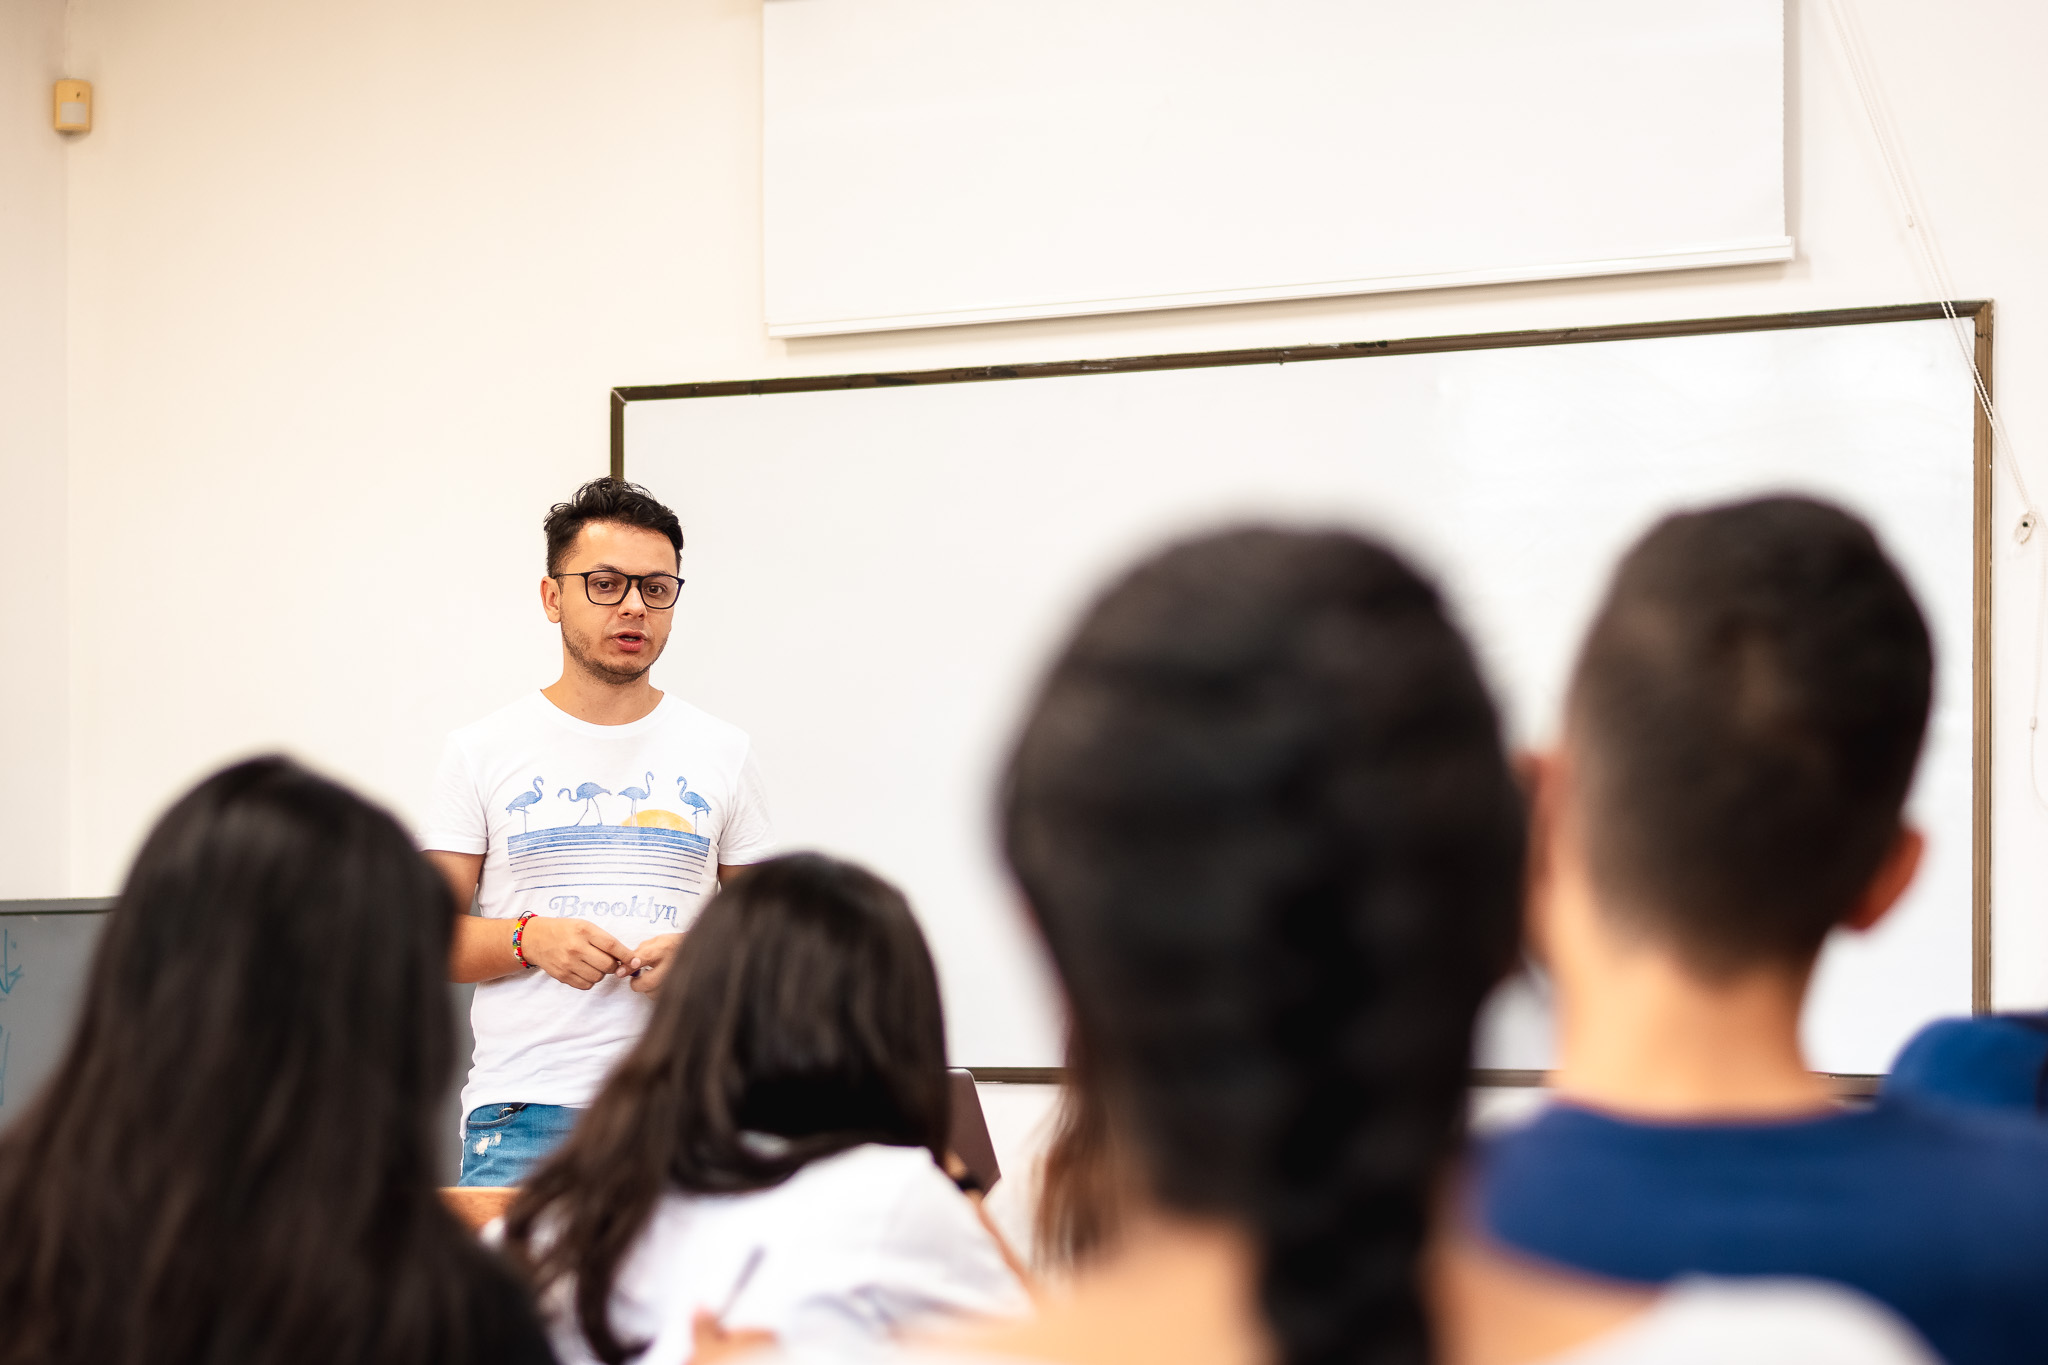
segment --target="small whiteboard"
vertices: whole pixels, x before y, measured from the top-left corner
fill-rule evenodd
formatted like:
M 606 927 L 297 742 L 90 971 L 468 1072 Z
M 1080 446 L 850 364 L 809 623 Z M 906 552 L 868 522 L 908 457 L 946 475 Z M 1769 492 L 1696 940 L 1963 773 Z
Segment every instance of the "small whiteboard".
M 0 902 L 0 1128 L 28 1107 L 69 1046 L 98 938 L 106 919 L 105 902 Z
M 1987 447 L 1980 443 L 1967 347 L 1988 370 L 1988 306 L 1962 305 L 1959 325 L 1924 307 L 1067 364 L 625 389 L 623 468 L 682 514 L 688 584 L 659 683 L 752 733 L 785 846 L 822 848 L 869 863 L 909 892 L 940 961 L 955 1063 L 992 1068 L 1057 1065 L 1061 1034 L 1055 989 L 995 854 L 991 805 L 996 775 L 1035 681 L 1092 593 L 1163 538 L 1245 517 L 1352 526 L 1386 535 L 1440 580 L 1475 641 L 1517 743 L 1550 738 L 1577 642 L 1620 551 L 1667 510 L 1768 491 L 1805 490 L 1843 502 L 1871 520 L 1911 581 L 1937 641 L 1936 704 L 1911 812 L 1930 837 L 1924 870 L 1903 904 L 1874 935 L 1838 937 L 1825 952 L 1805 1026 L 1813 1062 L 1828 1072 L 1877 1073 L 1922 1021 L 1971 1009 L 1988 985 L 1988 654 Z M 1540 1000 L 1508 998 L 1490 1024 L 1482 1065 L 1541 1069 L 1552 1059 Z
M 793 336 L 1671 269 L 1791 258 L 1784 193 L 1784 18 L 1782 0 L 1426 0 L 768 0 L 764 9 L 764 236 L 768 332 Z

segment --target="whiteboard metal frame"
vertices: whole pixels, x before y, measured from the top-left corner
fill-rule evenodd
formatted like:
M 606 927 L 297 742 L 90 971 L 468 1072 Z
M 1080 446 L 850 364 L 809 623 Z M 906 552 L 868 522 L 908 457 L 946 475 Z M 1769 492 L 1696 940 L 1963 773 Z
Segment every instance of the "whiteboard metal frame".
M 1311 362 L 1472 350 L 1490 350 L 1742 332 L 1757 332 L 1959 318 L 1973 323 L 1974 361 L 1988 399 L 1992 383 L 1992 302 L 1972 300 L 1608 325 L 1266 348 L 1131 356 L 1089 360 L 613 387 L 609 392 L 610 473 L 626 478 L 625 409 L 635 402 L 1065 377 L 1083 375 Z M 1981 1015 L 1991 1009 L 1992 953 L 1991 861 L 1992 851 L 1992 560 L 1991 547 L 1993 431 L 1983 404 L 1977 404 L 1973 433 L 1972 808 L 1972 1011 Z M 1057 1068 L 969 1068 L 993 1081 L 1056 1081 Z M 1541 1072 L 1488 1071 L 1482 1084 L 1543 1084 Z M 1846 1075 L 1833 1078 L 1848 1095 L 1870 1094 L 1876 1078 Z
M 0 916 L 31 916 L 99 914 L 111 911 L 116 901 L 110 898 L 65 898 L 0 900 Z

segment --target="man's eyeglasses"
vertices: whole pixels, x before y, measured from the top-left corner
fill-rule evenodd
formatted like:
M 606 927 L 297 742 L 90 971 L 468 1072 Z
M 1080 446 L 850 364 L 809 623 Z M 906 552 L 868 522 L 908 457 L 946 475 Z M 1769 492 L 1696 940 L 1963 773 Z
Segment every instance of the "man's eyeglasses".
M 630 575 L 613 571 L 587 571 L 578 573 L 564 573 L 553 575 L 559 579 L 577 577 L 583 579 L 587 598 L 592 604 L 609 606 L 622 603 L 630 590 L 637 586 L 643 603 L 649 610 L 668 610 L 674 606 L 684 580 L 674 575 L 662 573 Z

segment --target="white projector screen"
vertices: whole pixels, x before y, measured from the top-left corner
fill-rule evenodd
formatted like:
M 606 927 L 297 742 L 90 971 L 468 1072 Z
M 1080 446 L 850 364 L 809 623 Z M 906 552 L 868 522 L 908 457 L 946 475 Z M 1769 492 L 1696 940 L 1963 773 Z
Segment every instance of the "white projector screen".
M 1784 19 L 1782 1 L 1446 0 L 1403 4 L 1344 0 L 768 0 L 764 9 L 764 240 L 769 334 L 796 336 L 1790 259 L 1784 192 Z
M 1814 1064 L 1829 1072 L 1876 1073 L 1918 1023 L 1972 1007 L 1974 579 L 1979 472 L 1970 376 L 1950 322 L 1900 309 L 1820 316 L 1834 325 L 1698 331 L 1575 344 L 1400 352 L 1401 344 L 1295 352 L 1357 358 L 1103 372 L 1002 382 L 906 383 L 635 403 L 627 409 L 624 470 L 679 510 L 685 526 L 685 601 L 660 682 L 753 734 L 784 847 L 817 847 L 869 863 L 909 892 L 941 963 L 955 1063 L 980 1067 L 1058 1065 L 1061 1031 L 1055 991 L 993 851 L 992 785 L 1027 694 L 1076 614 L 1107 578 L 1169 536 L 1246 518 L 1353 526 L 1384 534 L 1438 577 L 1474 638 L 1517 743 L 1549 738 L 1574 647 L 1618 552 L 1665 510 L 1764 491 L 1804 490 L 1843 501 L 1873 521 L 1915 588 L 1938 644 L 1936 708 L 1911 811 L 1930 837 L 1924 871 L 1902 906 L 1871 936 L 1839 936 L 1826 951 L 1805 1028 Z M 1480 1063 L 1536 1069 L 1550 1063 L 1546 1017 L 1526 991 L 1496 1008 Z M 727 394 L 745 385 L 702 385 L 657 392 Z

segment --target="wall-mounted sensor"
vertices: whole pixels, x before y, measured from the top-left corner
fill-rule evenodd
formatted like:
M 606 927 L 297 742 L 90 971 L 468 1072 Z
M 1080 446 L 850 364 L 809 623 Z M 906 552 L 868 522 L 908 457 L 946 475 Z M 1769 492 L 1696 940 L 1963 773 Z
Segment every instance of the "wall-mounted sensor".
M 92 88 L 90 83 L 82 80 L 61 80 L 55 83 L 53 91 L 53 118 L 55 130 L 62 132 L 90 132 L 92 124 Z

